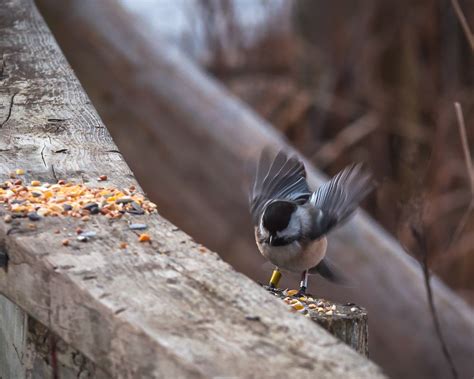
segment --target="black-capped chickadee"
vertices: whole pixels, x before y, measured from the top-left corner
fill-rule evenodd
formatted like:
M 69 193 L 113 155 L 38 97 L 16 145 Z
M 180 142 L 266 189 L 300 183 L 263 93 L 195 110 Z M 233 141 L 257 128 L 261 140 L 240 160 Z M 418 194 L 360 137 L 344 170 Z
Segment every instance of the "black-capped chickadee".
M 276 266 L 269 284 L 275 288 L 281 276 L 280 269 L 301 273 L 300 294 L 304 294 L 307 288 L 308 275 L 317 273 L 332 281 L 338 282 L 341 278 L 325 258 L 327 243 L 326 235 L 335 227 L 347 220 L 354 212 L 360 203 L 373 188 L 373 182 L 370 174 L 363 170 L 360 164 L 348 166 L 314 192 L 310 191 L 307 182 L 304 164 L 295 156 L 289 157 L 281 151 L 273 158 L 268 150 L 264 149 L 261 154 L 253 187 L 250 191 L 250 208 L 253 220 L 257 245 L 261 254 Z

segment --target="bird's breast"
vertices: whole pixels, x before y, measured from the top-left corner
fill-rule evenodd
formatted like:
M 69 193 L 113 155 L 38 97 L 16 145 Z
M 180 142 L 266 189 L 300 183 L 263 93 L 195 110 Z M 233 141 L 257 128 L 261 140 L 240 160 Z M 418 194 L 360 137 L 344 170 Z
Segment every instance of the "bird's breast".
M 296 241 L 284 246 L 272 246 L 264 242 L 260 242 L 257 238 L 257 244 L 261 254 L 273 264 L 279 268 L 294 272 L 301 272 L 316 266 L 324 257 L 326 252 L 327 244 L 326 238 L 321 238 L 321 239 L 304 244 Z

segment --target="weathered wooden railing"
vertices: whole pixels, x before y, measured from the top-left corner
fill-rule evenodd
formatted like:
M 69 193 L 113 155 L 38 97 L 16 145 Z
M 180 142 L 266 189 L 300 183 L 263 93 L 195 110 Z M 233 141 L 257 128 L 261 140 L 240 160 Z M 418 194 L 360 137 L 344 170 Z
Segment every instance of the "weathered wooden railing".
M 340 377 L 374 378 L 383 376 L 376 366 L 302 316 L 288 312 L 287 306 L 269 295 L 254 282 L 235 271 L 214 253 L 192 241 L 189 237 L 157 214 L 133 216 L 147 224 L 152 243 L 140 244 L 123 219 L 112 220 L 100 215 L 91 216 L 88 221 L 72 217 L 45 217 L 35 222 L 25 219 L 4 219 L 5 210 L 2 206 L 0 226 L 0 250 L 8 259 L 0 270 L 0 378 L 7 379 L 30 377 L 95 377 L 99 378 L 206 377 L 278 378 L 287 376 L 331 378 Z M 31 0 L 4 0 L 0 9 L 0 88 L 0 174 L 3 180 L 18 167 L 24 170 L 23 181 L 39 180 L 54 183 L 60 178 L 96 187 L 98 176 L 108 175 L 106 186 L 126 187 L 138 185 L 82 89 Z M 74 239 L 77 228 L 93 231 L 97 234 L 86 243 Z M 128 242 L 128 249 L 120 249 L 120 241 Z M 62 241 L 69 237 L 69 245 Z

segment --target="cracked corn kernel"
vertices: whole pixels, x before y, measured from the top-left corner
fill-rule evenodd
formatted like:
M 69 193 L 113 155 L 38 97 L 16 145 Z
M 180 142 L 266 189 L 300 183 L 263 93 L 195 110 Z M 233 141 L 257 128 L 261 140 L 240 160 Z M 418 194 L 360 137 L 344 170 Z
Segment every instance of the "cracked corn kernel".
M 16 169 L 15 172 L 16 175 L 24 175 L 25 173 L 26 172 L 22 169 Z
M 288 296 L 293 296 L 297 294 L 298 292 L 299 291 L 294 289 L 292 290 L 288 290 L 287 293 Z
M 293 304 L 292 303 L 291 307 L 296 310 L 300 310 L 304 309 L 304 305 L 302 303 L 298 302 Z
M 62 242 L 62 245 L 65 246 L 69 246 L 69 240 L 68 239 L 64 239 Z
M 31 186 L 40 186 L 41 184 L 41 182 L 37 180 L 34 180 L 30 182 Z
M 125 242 L 120 242 L 120 248 L 122 249 L 126 249 L 128 246 L 129 245 Z
M 309 304 L 308 307 L 310 309 L 316 309 L 317 307 L 317 305 L 315 304 Z
M 108 179 L 107 175 L 100 175 L 98 179 L 98 181 L 106 181 Z
M 141 235 L 140 233 L 139 239 L 138 237 L 139 242 L 149 242 L 151 241 L 151 237 L 146 233 L 142 233 Z

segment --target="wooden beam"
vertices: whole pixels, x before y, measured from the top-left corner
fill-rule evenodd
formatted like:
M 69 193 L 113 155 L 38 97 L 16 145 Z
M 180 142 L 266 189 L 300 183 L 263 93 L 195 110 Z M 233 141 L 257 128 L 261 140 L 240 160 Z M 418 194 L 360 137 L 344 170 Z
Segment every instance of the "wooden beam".
M 200 241 L 220 252 L 221 256 L 239 270 L 256 279 L 267 280 L 268 273 L 260 269 L 262 261 L 256 250 L 247 209 L 245 174 L 246 164 L 252 161 L 264 145 L 291 149 L 279 134 L 215 81 L 205 74 L 185 56 L 160 38 L 152 29 L 123 10 L 118 2 L 111 0 L 71 0 L 67 1 L 37 0 L 66 54 L 108 126 L 113 136 L 143 187 L 158 204 L 162 213 Z M 416 261 L 408 256 L 396 241 L 362 212 L 350 224 L 331 235 L 329 255 L 350 275 L 356 285 L 351 289 L 319 286 L 311 289 L 312 293 L 347 302 L 356 302 L 368 309 L 370 323 L 371 357 L 395 377 L 418 377 L 447 378 L 449 371 L 436 338 L 426 299 L 421 272 Z M 447 341 L 459 370 L 464 376 L 470 375 L 474 353 L 474 319 L 472 309 L 437 279 L 432 279 L 434 295 Z M 314 167 L 308 166 L 310 182 L 315 188 L 324 178 Z
M 313 377 L 316 371 L 321 378 L 348 377 L 378 378 L 382 376 L 378 368 L 304 317 L 289 313 L 287 308 L 246 277 L 234 271 L 215 254 L 192 241 L 189 237 L 157 214 L 133 218 L 147 224 L 153 240 L 152 244 L 139 244 L 124 219 L 112 221 L 98 214 L 86 223 L 71 217 L 46 217 L 31 226 L 26 218 L 14 224 L 0 221 L 0 247 L 9 257 L 7 268 L 0 268 L 0 292 L 92 361 L 109 376 L 122 378 L 177 377 L 195 378 L 223 376 L 256 377 L 278 377 L 289 373 L 301 377 Z M 0 173 L 4 179 L 13 170 L 20 167 L 26 171 L 25 181 L 37 179 L 52 182 L 60 178 L 97 186 L 96 176 L 106 174 L 109 178 L 107 186 L 123 187 L 137 183 L 82 89 L 31 0 L 4 0 L 0 9 L 0 49 L 3 61 L 1 93 Z M 74 240 L 75 231 L 79 226 L 97 232 L 96 236 L 86 243 Z M 127 241 L 130 247 L 125 251 L 119 248 L 119 241 Z M 61 241 L 67 235 L 73 241 L 65 247 Z

